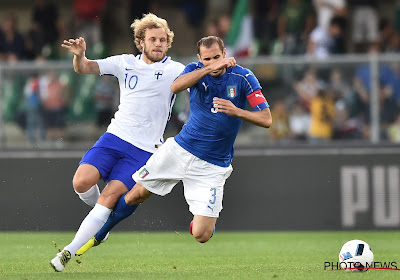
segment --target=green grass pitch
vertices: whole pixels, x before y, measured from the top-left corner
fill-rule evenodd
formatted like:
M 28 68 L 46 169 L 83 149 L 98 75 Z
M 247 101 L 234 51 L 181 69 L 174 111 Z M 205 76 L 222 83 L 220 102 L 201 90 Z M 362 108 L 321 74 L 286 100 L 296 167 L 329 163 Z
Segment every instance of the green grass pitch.
M 400 279 L 400 271 L 390 270 L 371 270 L 363 273 L 353 272 L 324 270 L 324 262 L 337 262 L 339 249 L 347 241 L 353 239 L 361 239 L 369 243 L 374 252 L 375 261 L 397 262 L 400 269 L 400 231 L 378 231 L 355 232 L 349 231 L 327 232 L 229 232 L 217 231 L 214 237 L 206 244 L 197 243 L 188 232 L 141 233 L 137 232 L 111 233 L 110 238 L 106 243 L 92 249 L 84 255 L 71 260 L 63 272 L 55 273 L 48 263 L 57 252 L 56 246 L 61 248 L 73 238 L 74 233 L 0 232 L 0 279 L 21 280 L 72 279 L 98 280 L 131 279 L 282 279 Z

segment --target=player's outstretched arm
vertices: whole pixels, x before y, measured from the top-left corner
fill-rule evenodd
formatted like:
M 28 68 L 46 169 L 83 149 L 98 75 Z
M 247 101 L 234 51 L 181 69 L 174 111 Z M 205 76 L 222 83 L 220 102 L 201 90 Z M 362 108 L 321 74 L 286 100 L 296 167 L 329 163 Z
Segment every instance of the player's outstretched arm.
M 207 66 L 191 72 L 178 77 L 171 85 L 171 91 L 175 93 L 181 92 L 195 85 L 201 78 L 210 73 L 217 70 L 223 69 L 229 67 L 233 67 L 237 64 L 233 57 L 228 57 L 230 58 L 225 58 L 217 61 Z
M 73 62 L 75 72 L 82 74 L 100 74 L 100 70 L 97 62 L 92 60 L 87 59 L 85 55 L 86 48 L 86 44 L 85 39 L 81 37 L 77 39 L 64 40 L 61 46 L 64 48 L 69 50 L 74 55 Z
M 180 76 L 171 84 L 171 91 L 176 94 L 185 90 L 191 87 L 197 83 L 200 79 L 211 72 L 210 70 L 205 67 Z
M 226 113 L 227 115 L 234 116 L 238 117 L 243 120 L 254 124 L 262 127 L 269 128 L 272 124 L 272 116 L 269 108 L 266 108 L 260 111 L 252 111 L 244 110 L 235 106 L 230 100 L 223 99 L 219 98 L 215 98 L 213 101 L 214 105 L 214 108 L 216 108 L 217 112 Z

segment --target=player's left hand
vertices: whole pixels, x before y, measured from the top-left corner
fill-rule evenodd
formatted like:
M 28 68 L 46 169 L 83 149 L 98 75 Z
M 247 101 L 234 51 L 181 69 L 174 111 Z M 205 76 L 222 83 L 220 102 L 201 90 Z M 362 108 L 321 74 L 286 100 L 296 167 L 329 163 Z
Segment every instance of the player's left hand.
M 230 116 L 237 116 L 237 111 L 238 113 L 239 108 L 237 107 L 229 100 L 224 99 L 215 97 L 213 100 L 214 108 L 219 112 L 225 113 Z

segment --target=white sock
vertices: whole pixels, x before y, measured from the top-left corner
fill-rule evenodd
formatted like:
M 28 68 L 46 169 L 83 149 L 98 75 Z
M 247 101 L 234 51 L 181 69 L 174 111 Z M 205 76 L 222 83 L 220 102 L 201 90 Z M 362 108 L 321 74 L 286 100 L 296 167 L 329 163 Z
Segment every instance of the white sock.
M 99 188 L 97 184 L 95 184 L 87 191 L 83 193 L 79 193 L 75 191 L 78 194 L 79 198 L 83 201 L 88 205 L 92 207 L 96 204 L 100 194 Z
M 73 240 L 69 245 L 65 246 L 63 250 L 67 250 L 71 253 L 71 257 L 74 256 L 77 251 L 88 241 L 100 230 L 107 220 L 112 210 L 100 204 L 96 204 L 86 217 L 82 222 Z

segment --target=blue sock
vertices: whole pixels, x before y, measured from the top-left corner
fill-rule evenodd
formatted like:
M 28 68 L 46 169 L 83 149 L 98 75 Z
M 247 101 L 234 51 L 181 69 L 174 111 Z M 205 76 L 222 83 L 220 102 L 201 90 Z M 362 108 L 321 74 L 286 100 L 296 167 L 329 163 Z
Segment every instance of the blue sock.
M 124 199 L 126 193 L 121 196 L 110 215 L 106 222 L 100 230 L 96 233 L 95 238 L 99 241 L 103 240 L 109 231 L 122 220 L 129 216 L 136 210 L 139 205 L 140 204 L 132 206 L 127 204 L 126 203 Z

